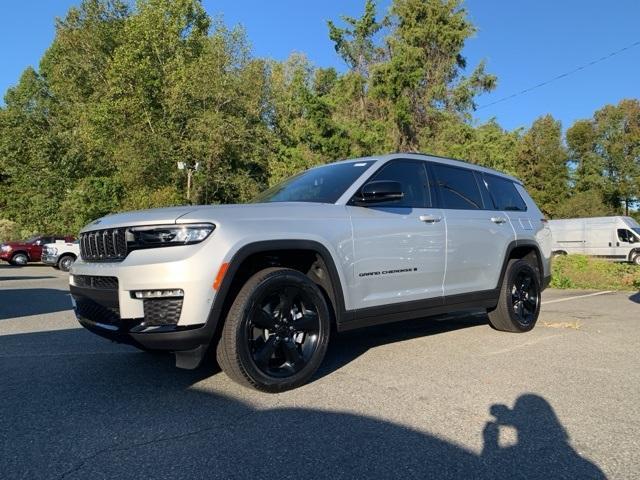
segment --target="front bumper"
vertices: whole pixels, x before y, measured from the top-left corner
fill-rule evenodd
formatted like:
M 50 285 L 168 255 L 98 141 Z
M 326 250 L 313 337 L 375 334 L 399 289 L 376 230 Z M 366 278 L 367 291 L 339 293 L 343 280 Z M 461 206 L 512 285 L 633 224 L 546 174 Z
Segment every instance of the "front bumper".
M 57 265 L 59 255 L 51 255 L 43 254 L 41 257 L 41 262 L 48 265 Z
M 175 323 L 158 324 L 158 317 L 151 313 L 152 318 L 147 317 L 135 318 L 121 318 L 120 313 L 117 289 L 85 287 L 70 285 L 74 311 L 78 320 L 83 327 L 96 334 L 113 341 L 132 345 L 145 350 L 187 351 L 208 345 L 213 334 L 212 321 L 204 324 L 181 326 Z M 169 317 L 169 321 L 176 320 Z
M 0 252 L 0 260 L 9 261 L 10 261 L 13 254 L 12 250 L 7 252 Z

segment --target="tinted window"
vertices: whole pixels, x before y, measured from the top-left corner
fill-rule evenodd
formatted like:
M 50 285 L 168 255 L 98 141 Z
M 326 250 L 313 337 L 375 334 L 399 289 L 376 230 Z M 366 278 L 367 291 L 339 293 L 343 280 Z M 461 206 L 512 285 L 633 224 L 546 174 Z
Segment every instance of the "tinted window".
M 379 205 L 383 206 L 398 207 L 424 208 L 431 206 L 428 180 L 424 163 L 419 161 L 392 161 L 386 165 L 369 180 L 374 181 L 394 181 L 400 183 L 404 194 L 403 198 L 396 201 L 384 202 Z
M 631 243 L 635 243 L 636 240 L 634 235 L 631 231 L 624 229 L 618 229 L 617 231 L 619 240 L 624 242 Z
M 474 175 L 472 171 L 467 169 L 448 166 L 434 163 L 432 166 L 435 176 L 436 183 L 442 204 L 442 208 L 455 209 L 482 209 L 483 207 L 480 191 Z
M 308 170 L 288 179 L 281 183 L 267 190 L 253 199 L 251 203 L 292 202 L 335 203 L 353 183 L 357 179 L 372 165 L 373 161 L 364 161 L 362 162 L 354 162 L 333 164 Z
M 494 205 L 497 210 L 508 211 L 526 211 L 526 205 L 512 181 L 492 175 L 485 175 L 483 177 L 484 182 L 489 192 Z

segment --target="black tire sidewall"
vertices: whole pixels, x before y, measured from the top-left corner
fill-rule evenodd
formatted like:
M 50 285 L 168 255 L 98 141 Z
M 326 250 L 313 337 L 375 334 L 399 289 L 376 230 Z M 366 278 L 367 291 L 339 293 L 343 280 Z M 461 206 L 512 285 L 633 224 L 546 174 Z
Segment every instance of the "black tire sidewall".
M 280 391 L 294 388 L 307 382 L 321 364 L 325 355 L 329 341 L 331 320 L 328 307 L 321 291 L 310 279 L 301 273 L 291 270 L 281 270 L 268 275 L 255 286 L 243 305 L 242 316 L 235 326 L 236 347 L 242 367 L 253 382 L 257 383 L 260 387 L 271 391 L 275 390 Z M 250 314 L 256 303 L 268 291 L 283 288 L 289 286 L 293 286 L 305 291 L 317 309 L 319 318 L 320 328 L 317 346 L 309 362 L 298 372 L 288 377 L 273 377 L 265 374 L 256 366 L 251 354 L 246 333 Z
M 519 260 L 510 265 L 506 284 L 504 285 L 505 293 L 504 301 L 506 301 L 511 322 L 519 331 L 524 332 L 532 330 L 537 322 L 539 316 L 541 305 L 541 296 L 540 281 L 535 270 L 530 264 L 523 260 Z M 524 270 L 529 274 L 535 284 L 537 294 L 538 298 L 536 304 L 536 308 L 533 321 L 527 324 L 522 324 L 515 313 L 513 303 L 511 300 L 511 289 L 518 274 Z

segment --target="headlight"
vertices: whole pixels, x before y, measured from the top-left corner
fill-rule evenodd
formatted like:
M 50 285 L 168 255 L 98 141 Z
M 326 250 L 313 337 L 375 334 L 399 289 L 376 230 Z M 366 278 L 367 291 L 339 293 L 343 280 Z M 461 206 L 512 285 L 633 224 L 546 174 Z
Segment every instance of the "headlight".
M 7 252 L 11 251 L 11 249 L 12 247 L 8 245 L 1 245 L 0 247 L 0 251 Z
M 189 245 L 201 242 L 207 238 L 216 227 L 211 224 L 186 224 L 188 225 L 164 226 L 136 227 L 128 228 L 126 236 L 129 250 L 159 247 L 185 245 Z

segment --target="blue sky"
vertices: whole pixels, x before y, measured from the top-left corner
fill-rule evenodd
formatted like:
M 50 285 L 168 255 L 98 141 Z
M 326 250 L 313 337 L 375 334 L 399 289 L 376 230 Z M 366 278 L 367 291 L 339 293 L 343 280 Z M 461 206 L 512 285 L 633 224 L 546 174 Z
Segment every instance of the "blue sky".
M 636 0 L 619 0 L 612 2 L 593 0 L 468 0 L 465 5 L 479 32 L 467 44 L 465 53 L 472 67 L 481 59 L 486 59 L 488 70 L 499 77 L 498 88 L 492 93 L 478 98 L 478 104 L 483 105 L 551 78 L 640 40 L 640 3 Z M 280 59 L 286 58 L 292 51 L 305 52 L 317 65 L 343 67 L 327 36 L 326 19 L 338 19 L 340 14 L 359 15 L 365 0 L 272 0 L 268 2 L 255 0 L 204 0 L 204 6 L 211 15 L 223 14 L 227 24 L 241 23 L 246 29 L 256 55 Z M 480 110 L 475 114 L 479 122 L 495 116 L 500 124 L 509 129 L 530 125 L 538 116 L 548 113 L 561 120 L 565 129 L 576 119 L 590 117 L 595 110 L 608 103 L 617 103 L 621 98 L 640 97 L 640 45 L 606 61 L 517 98 Z M 64 15 L 69 6 L 78 2 L 71 0 L 23 0 L 0 2 L 0 93 L 15 83 L 27 65 L 35 65 L 53 38 L 55 17 Z M 379 0 L 380 9 L 386 9 L 392 0 Z

